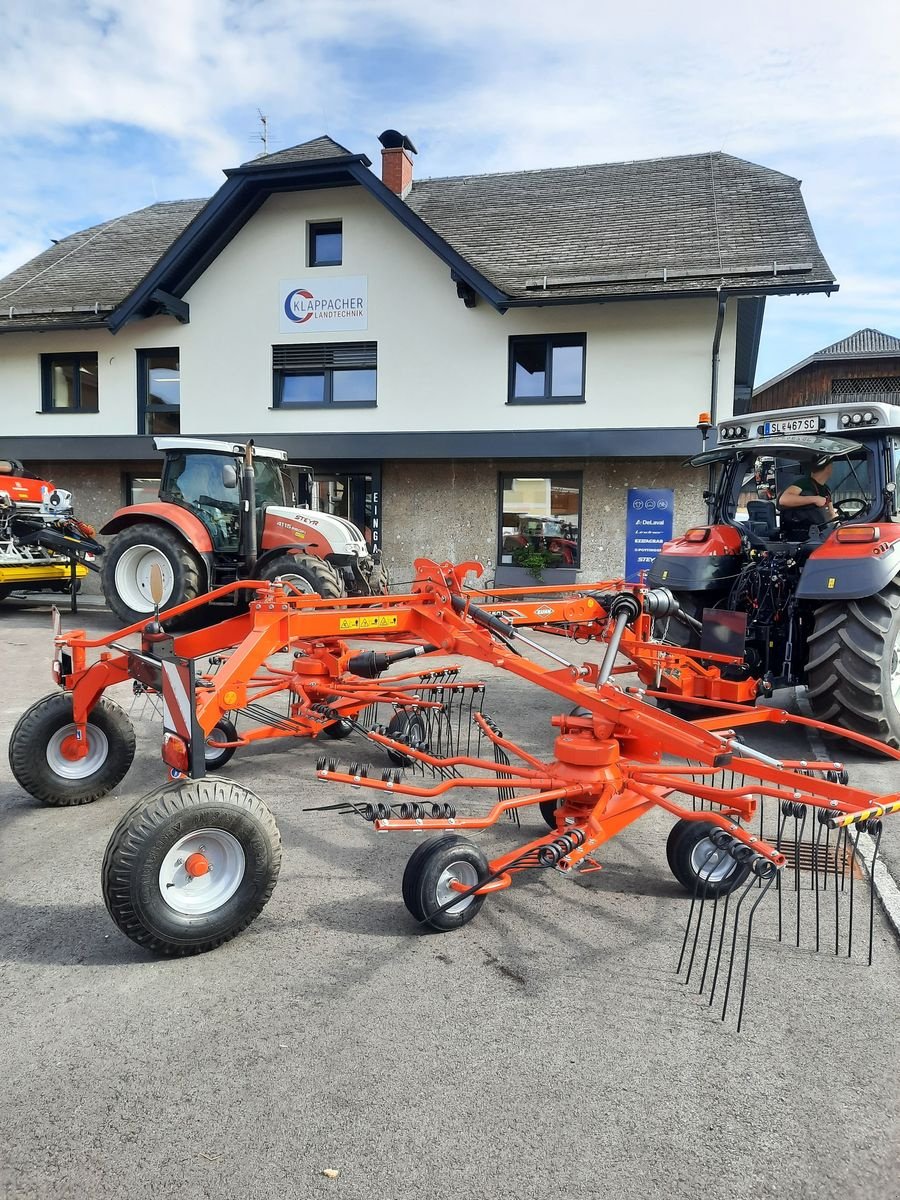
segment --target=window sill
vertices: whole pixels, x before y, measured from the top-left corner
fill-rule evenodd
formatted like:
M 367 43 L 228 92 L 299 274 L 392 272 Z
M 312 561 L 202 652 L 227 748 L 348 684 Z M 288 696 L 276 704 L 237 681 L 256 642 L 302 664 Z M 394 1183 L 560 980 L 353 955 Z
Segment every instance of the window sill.
M 522 398 L 508 399 L 506 402 L 506 406 L 550 405 L 575 404 L 586 404 L 585 397 L 539 397 L 537 398 Z
M 269 406 L 269 411 L 278 411 L 299 412 L 313 410 L 333 410 L 342 411 L 348 409 L 377 408 L 377 402 L 362 401 L 348 402 L 323 402 L 273 405 Z
M 79 408 L 55 408 L 47 409 L 35 410 L 36 415 L 99 415 L 99 409 L 95 410 L 87 410 Z
M 320 267 L 331 267 L 342 266 L 342 260 L 326 261 L 324 260 L 309 264 L 308 269 L 313 270 Z

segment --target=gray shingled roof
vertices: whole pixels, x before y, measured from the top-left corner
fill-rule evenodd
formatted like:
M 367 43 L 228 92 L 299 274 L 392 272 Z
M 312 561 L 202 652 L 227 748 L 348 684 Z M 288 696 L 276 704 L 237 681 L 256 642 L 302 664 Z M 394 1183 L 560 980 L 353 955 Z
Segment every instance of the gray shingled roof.
M 338 157 L 353 156 L 351 152 L 326 135 L 287 149 L 259 156 L 243 164 L 244 168 L 258 166 L 262 168 L 283 163 L 299 163 Z
M 652 289 L 660 293 L 710 289 L 724 279 L 728 286 L 744 290 L 796 282 L 802 291 L 809 283 L 831 283 L 835 279 L 817 245 L 796 179 L 732 156 L 719 153 L 580 167 L 414 181 L 406 203 L 487 277 L 511 297 L 527 299 L 642 294 Z M 788 269 L 803 265 L 811 269 L 796 273 Z
M 900 356 L 900 338 L 871 328 L 865 328 L 817 352 L 816 357 L 867 357 L 871 355 Z
M 69 326 L 102 325 L 106 314 L 118 305 L 151 269 L 162 254 L 204 206 L 205 199 L 158 203 L 66 237 L 0 281 L 0 328 L 37 329 L 63 324 Z
M 817 362 L 835 359 L 848 359 L 859 360 L 889 358 L 900 358 L 900 338 L 872 328 L 864 328 L 812 354 L 756 387 L 753 392 L 754 397 L 808 366 Z
M 816 243 L 797 180 L 749 162 L 719 153 L 611 164 L 415 181 L 406 201 L 409 208 L 514 303 L 682 294 L 713 289 L 723 282 L 732 291 L 808 290 L 832 286 L 834 278 Z M 158 203 L 70 236 L 0 281 L 0 331 L 103 324 L 105 315 L 124 301 L 207 202 L 194 200 Z M 355 155 L 325 135 L 245 164 L 241 170 Z

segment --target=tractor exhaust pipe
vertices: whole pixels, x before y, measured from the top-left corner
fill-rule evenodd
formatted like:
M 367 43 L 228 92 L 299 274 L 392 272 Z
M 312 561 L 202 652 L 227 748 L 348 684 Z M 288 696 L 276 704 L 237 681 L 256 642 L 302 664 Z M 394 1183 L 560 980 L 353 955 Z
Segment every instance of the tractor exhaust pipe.
M 258 555 L 255 488 L 255 477 L 253 467 L 253 451 L 254 443 L 251 438 L 246 444 L 241 472 L 241 550 L 247 577 L 252 576 Z

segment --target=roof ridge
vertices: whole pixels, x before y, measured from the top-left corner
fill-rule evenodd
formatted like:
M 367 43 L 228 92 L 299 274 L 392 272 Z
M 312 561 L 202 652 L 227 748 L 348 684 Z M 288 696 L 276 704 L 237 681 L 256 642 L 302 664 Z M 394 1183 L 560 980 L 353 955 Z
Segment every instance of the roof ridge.
M 528 168 L 456 175 L 432 176 L 417 177 L 413 182 L 413 190 L 417 183 L 429 183 L 477 179 L 497 178 L 505 176 L 519 176 L 585 170 L 598 167 L 615 167 L 640 165 L 665 162 L 670 163 L 692 160 L 697 161 L 721 158 L 731 158 L 735 161 L 751 162 L 719 151 L 705 151 L 679 155 L 661 155 L 638 159 L 620 160 L 609 162 L 590 162 L 571 164 L 563 166 Z M 749 163 L 755 167 L 761 164 Z M 768 171 L 772 168 L 760 167 Z

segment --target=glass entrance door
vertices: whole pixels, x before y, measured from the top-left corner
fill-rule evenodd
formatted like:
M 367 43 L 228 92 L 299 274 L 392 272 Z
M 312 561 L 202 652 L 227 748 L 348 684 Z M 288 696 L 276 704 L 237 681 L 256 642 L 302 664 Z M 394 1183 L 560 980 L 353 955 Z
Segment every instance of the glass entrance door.
M 376 468 L 366 472 L 314 471 L 313 502 L 315 508 L 350 521 L 361 530 L 372 552 L 381 549 L 382 534 L 381 525 L 381 487 L 380 470 Z

